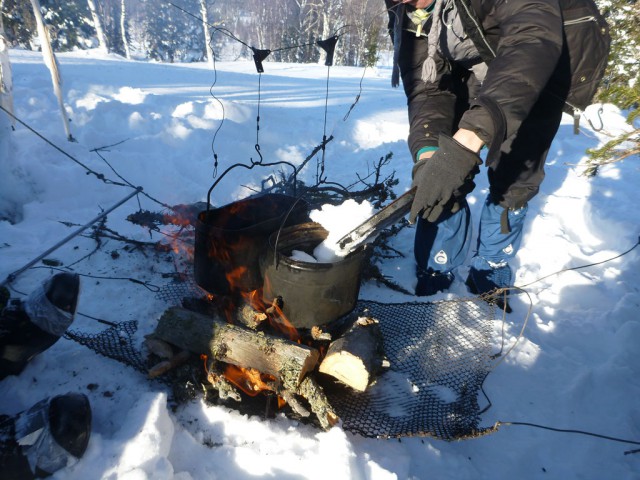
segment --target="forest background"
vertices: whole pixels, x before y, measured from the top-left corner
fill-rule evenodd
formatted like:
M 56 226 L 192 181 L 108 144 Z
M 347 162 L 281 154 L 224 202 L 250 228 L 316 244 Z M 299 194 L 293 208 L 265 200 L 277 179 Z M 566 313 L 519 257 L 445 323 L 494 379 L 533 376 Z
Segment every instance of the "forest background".
M 267 61 L 303 63 L 325 63 L 327 53 L 316 44 L 320 40 L 336 38 L 337 44 L 332 61 L 333 65 L 368 67 L 389 63 L 391 44 L 387 30 L 388 18 L 383 0 L 170 0 L 0 0 L 0 27 L 9 48 L 41 49 L 33 10 L 41 10 L 54 52 L 96 48 L 135 60 L 165 62 L 208 62 L 213 69 L 215 60 L 251 59 L 256 53 L 265 55 Z M 612 44 L 609 66 L 596 100 L 611 103 L 625 111 L 630 124 L 635 126 L 640 110 L 640 5 L 637 0 L 595 0 L 611 27 Z M 596 175 L 599 166 L 640 153 L 640 129 L 635 129 L 590 152 L 592 167 L 587 173 Z

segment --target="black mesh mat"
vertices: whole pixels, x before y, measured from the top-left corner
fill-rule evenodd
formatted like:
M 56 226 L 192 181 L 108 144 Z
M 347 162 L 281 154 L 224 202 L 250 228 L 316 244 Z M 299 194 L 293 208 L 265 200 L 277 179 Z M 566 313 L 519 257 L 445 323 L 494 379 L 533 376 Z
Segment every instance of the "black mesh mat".
M 133 336 L 138 329 L 137 321 L 127 321 L 112 325 L 101 332 L 96 334 L 87 334 L 74 330 L 70 330 L 65 333 L 64 337 L 74 341 L 89 348 L 95 352 L 109 358 L 113 359 L 130 366 L 137 370 L 146 374 L 147 368 L 140 352 L 134 347 Z
M 386 304 L 360 300 L 357 307 L 362 313 L 379 320 L 383 336 L 385 353 L 391 365 L 387 371 L 378 377 L 377 382 L 362 393 L 346 388 L 326 389 L 329 400 L 342 420 L 344 429 L 369 437 L 431 436 L 448 440 L 480 435 L 478 395 L 490 367 L 490 337 L 494 308 L 478 298 L 427 303 Z
M 479 427 L 480 413 L 478 398 L 484 380 L 490 370 L 491 358 L 490 337 L 495 308 L 477 297 L 447 301 L 412 303 L 384 303 L 362 300 L 358 302 L 354 312 L 378 319 L 382 330 L 385 353 L 391 365 L 366 392 L 360 393 L 338 384 L 326 385 L 325 390 L 330 403 L 342 421 L 345 430 L 367 437 L 399 438 L 409 436 L 429 436 L 446 440 L 452 440 L 482 435 L 486 430 Z M 99 334 L 84 334 L 73 331 L 67 332 L 66 337 L 78 342 L 98 353 L 126 364 L 143 373 L 147 371 L 141 353 L 134 347 L 133 336 L 138 326 L 135 321 L 114 324 Z M 201 298 L 205 292 L 191 280 L 169 283 L 159 291 L 157 296 L 171 305 L 180 305 L 184 298 Z
M 478 398 L 483 382 L 490 370 L 491 359 L 490 336 L 496 308 L 477 297 L 437 302 L 385 303 L 363 300 L 357 301 L 356 313 L 379 319 L 383 337 L 385 353 L 391 365 L 366 392 L 361 393 L 336 385 L 330 385 L 326 390 L 329 401 L 342 421 L 344 429 L 368 437 L 432 436 L 440 439 L 451 440 L 480 435 L 485 431 L 479 427 L 480 413 Z M 171 304 L 179 305 L 184 297 L 197 297 L 207 293 L 191 280 L 167 284 L 157 293 L 158 297 Z

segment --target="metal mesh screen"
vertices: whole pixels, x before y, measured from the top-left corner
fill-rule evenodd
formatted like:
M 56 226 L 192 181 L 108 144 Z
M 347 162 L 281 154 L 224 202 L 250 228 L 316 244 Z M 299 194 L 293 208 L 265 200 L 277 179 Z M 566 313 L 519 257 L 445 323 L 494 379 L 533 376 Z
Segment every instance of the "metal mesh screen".
M 362 393 L 339 387 L 327 389 L 327 395 L 343 422 L 343 429 L 369 437 L 431 436 L 448 440 L 478 435 L 482 433 L 478 426 L 479 420 L 478 394 L 490 367 L 490 336 L 494 307 L 478 299 L 417 303 L 387 304 L 360 300 L 357 307 L 363 313 L 378 319 L 383 333 L 385 355 L 390 359 L 391 368 L 379 377 L 375 384 Z
M 95 352 L 109 358 L 113 359 L 130 366 L 137 370 L 146 374 L 147 368 L 140 352 L 134 347 L 133 336 L 138 329 L 137 321 L 127 321 L 112 325 L 101 332 L 97 334 L 87 334 L 74 330 L 70 330 L 65 333 L 64 337 L 74 341 L 89 348 Z
M 379 376 L 376 383 L 361 393 L 335 383 L 323 383 L 329 401 L 342 421 L 345 430 L 367 437 L 385 437 L 428 436 L 448 440 L 459 439 L 483 434 L 485 430 L 479 427 L 480 413 L 478 398 L 482 384 L 490 369 L 491 358 L 490 337 L 495 308 L 477 297 L 450 301 L 388 304 L 363 300 L 358 301 L 356 313 L 379 319 L 385 351 L 391 367 Z M 98 353 L 126 364 L 146 374 L 146 366 L 141 354 L 134 346 L 132 339 L 138 325 L 134 320 L 112 326 L 100 333 L 87 335 L 72 331 L 66 333 L 67 337 L 84 345 Z M 156 295 L 170 305 L 180 305 L 185 298 L 201 298 L 206 292 L 190 280 L 166 284 Z

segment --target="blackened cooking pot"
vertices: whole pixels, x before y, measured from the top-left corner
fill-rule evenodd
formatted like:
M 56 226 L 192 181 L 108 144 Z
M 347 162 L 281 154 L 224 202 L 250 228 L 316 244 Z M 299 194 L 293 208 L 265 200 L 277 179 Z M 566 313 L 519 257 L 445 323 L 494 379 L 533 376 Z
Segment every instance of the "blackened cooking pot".
M 359 247 L 347 256 L 333 263 L 316 263 L 297 260 L 290 257 L 293 250 L 299 250 L 309 254 L 327 237 L 328 233 L 319 223 L 309 222 L 285 228 L 269 236 L 269 247 L 262 262 L 264 283 L 263 288 L 263 295 L 265 302 L 270 303 L 278 296 L 283 300 L 283 311 L 289 322 L 296 328 L 307 328 L 329 324 L 352 311 L 356 304 L 359 292 L 362 266 L 366 256 L 366 246 Z
M 195 229 L 194 264 L 194 276 L 197 284 L 212 294 L 225 295 L 254 291 L 263 285 L 259 261 L 266 249 L 268 237 L 284 225 L 293 225 L 308 221 L 308 205 L 305 201 L 281 194 L 263 194 L 237 201 L 222 207 L 203 211 L 198 214 Z

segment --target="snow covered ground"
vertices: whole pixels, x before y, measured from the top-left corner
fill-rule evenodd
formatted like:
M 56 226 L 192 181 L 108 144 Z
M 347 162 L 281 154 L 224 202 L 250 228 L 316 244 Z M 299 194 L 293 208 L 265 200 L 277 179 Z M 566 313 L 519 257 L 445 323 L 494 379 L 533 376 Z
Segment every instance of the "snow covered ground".
M 205 202 L 217 153 L 219 174 L 233 163 L 257 160 L 256 142 L 266 163 L 282 160 L 298 164 L 323 140 L 327 70 L 326 66 L 266 63 L 261 78 L 251 62 L 217 63 L 216 73 L 199 64 L 175 65 L 135 62 L 87 51 L 59 55 L 65 98 L 75 144 L 66 140 L 50 77 L 39 53 L 11 50 L 16 117 L 64 151 L 59 151 L 20 123 L 13 132 L 0 111 L 0 213 L 14 221 L 0 221 L 0 280 L 23 266 L 69 234 L 75 226 L 84 224 L 131 193 L 131 188 L 106 184 L 74 160 L 114 181 L 143 187 L 145 192 L 108 215 L 107 227 L 131 239 L 154 242 L 164 237 L 125 220 L 139 209 L 162 211 L 156 200 L 169 205 Z M 367 479 L 640 478 L 640 454 L 623 454 L 639 447 L 587 435 L 557 432 L 521 425 L 504 425 L 495 433 L 473 440 L 447 442 L 426 438 L 394 440 L 365 439 L 336 427 L 325 433 L 281 416 L 267 420 L 195 401 L 174 411 L 167 405 L 168 392 L 132 369 L 63 338 L 17 375 L 0 381 L 0 413 L 18 413 L 46 396 L 73 391 L 89 395 L 93 412 L 93 430 L 87 452 L 80 461 L 54 474 L 55 479 Z M 639 249 L 605 263 L 639 243 L 640 227 L 639 198 L 640 170 L 637 156 L 602 168 L 596 178 L 583 177 L 585 152 L 628 127 L 616 106 L 603 105 L 603 130 L 595 133 L 583 119 L 581 134 L 573 135 L 572 118 L 566 117 L 552 146 L 543 191 L 531 202 L 523 246 L 516 259 L 516 285 L 525 287 L 533 310 L 522 338 L 506 359 L 488 376 L 484 387 L 493 405 L 482 417 L 482 427 L 500 422 L 529 422 L 559 429 L 572 429 L 640 442 L 640 334 Z M 396 170 L 398 194 L 409 188 L 411 162 L 405 144 L 407 125 L 403 92 L 390 87 L 390 69 L 330 68 L 326 134 L 335 136 L 325 151 L 326 178 L 348 185 L 382 156 L 394 152 L 386 173 Z M 145 256 L 116 240 L 106 240 L 96 253 L 94 240 L 80 235 L 47 256 L 82 274 L 79 313 L 113 322 L 138 320 L 140 343 L 167 306 L 154 292 L 129 277 L 158 287 L 168 282 L 161 274 L 175 271 L 173 255 Z M 248 195 L 272 170 L 259 167 L 230 172 L 215 188 L 211 203 L 218 206 Z M 405 228 L 392 242 L 405 256 L 381 264 L 383 273 L 410 291 L 413 287 L 412 228 Z M 507 345 L 514 343 L 528 314 L 529 299 L 524 294 L 512 299 L 513 310 L 504 325 Z M 12 282 L 12 296 L 21 297 L 55 272 L 39 263 Z M 360 298 L 389 302 L 417 300 L 373 283 L 362 286 Z M 450 291 L 430 299 L 468 297 L 463 267 Z M 94 319 L 78 315 L 71 328 L 88 333 L 106 328 Z M 487 187 L 484 173 L 470 199 L 476 218 Z M 312 183 L 316 173 L 315 159 L 303 172 L 304 181 Z M 558 271 L 600 262 L 604 263 L 553 275 Z M 586 113 L 598 125 L 596 105 Z M 359 93 L 359 103 L 344 119 Z

